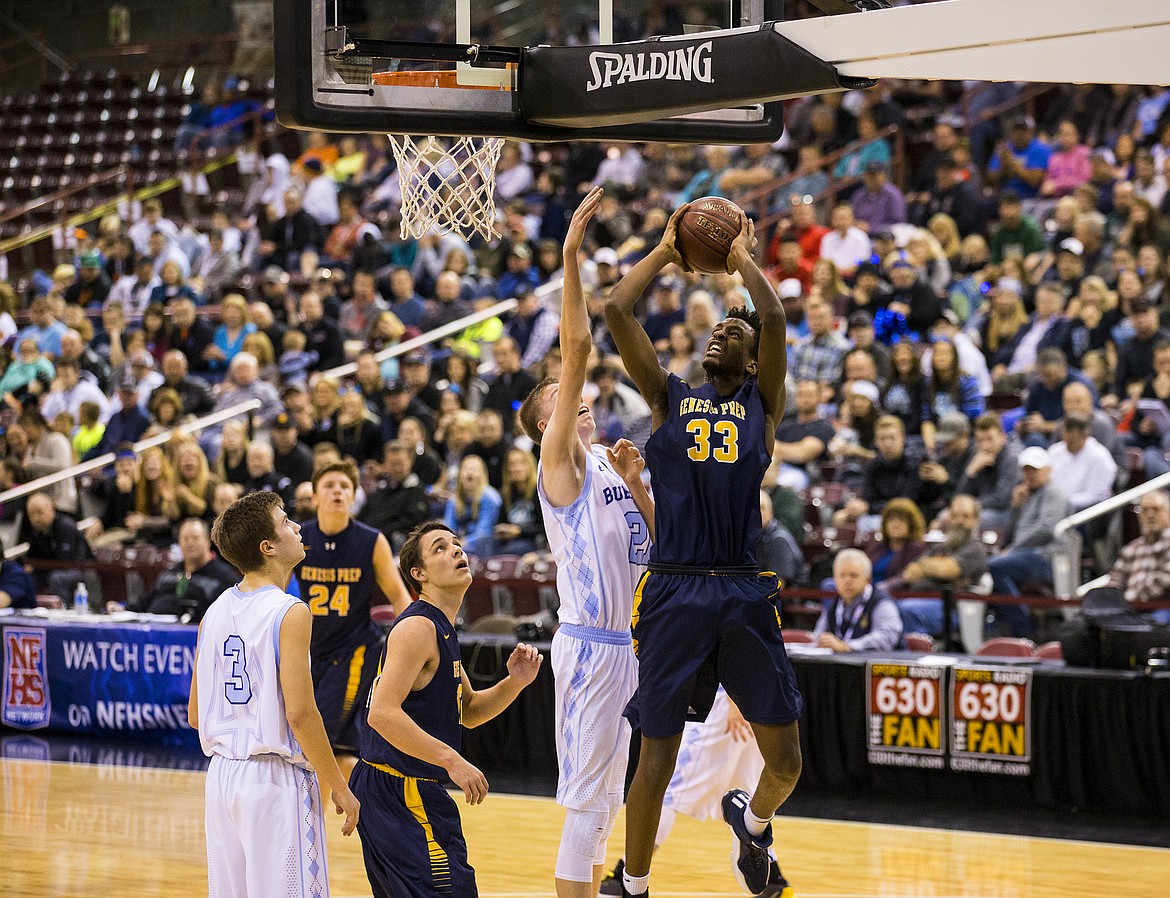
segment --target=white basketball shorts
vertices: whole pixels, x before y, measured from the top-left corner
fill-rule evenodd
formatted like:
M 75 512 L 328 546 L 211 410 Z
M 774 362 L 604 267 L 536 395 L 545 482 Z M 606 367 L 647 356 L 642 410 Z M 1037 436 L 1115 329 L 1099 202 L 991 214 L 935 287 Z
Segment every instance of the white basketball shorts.
M 207 775 L 205 818 L 208 860 L 209 898 L 247 898 L 254 895 L 275 898 L 328 898 L 324 819 L 321 797 L 316 774 L 272 755 L 238 761 L 217 755 L 212 758 Z
M 624 785 L 631 731 L 629 722 L 621 715 L 637 687 L 637 662 L 628 633 L 564 624 L 557 631 L 552 642 L 552 660 L 556 691 L 556 743 L 559 766 L 557 803 L 578 810 L 608 810 L 612 794 L 616 792 L 619 804 Z

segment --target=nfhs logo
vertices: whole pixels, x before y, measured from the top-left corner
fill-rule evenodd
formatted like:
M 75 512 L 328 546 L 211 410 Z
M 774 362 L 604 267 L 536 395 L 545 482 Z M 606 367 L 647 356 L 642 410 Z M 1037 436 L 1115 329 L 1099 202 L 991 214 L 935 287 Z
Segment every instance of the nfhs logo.
M 3 707 L 0 713 L 0 722 L 16 728 L 33 729 L 48 727 L 51 707 L 47 671 L 45 630 L 37 628 L 9 627 L 4 630 L 4 676 Z
M 325 542 L 324 547 L 326 551 L 334 551 L 336 548 L 336 542 L 328 541 L 330 542 Z

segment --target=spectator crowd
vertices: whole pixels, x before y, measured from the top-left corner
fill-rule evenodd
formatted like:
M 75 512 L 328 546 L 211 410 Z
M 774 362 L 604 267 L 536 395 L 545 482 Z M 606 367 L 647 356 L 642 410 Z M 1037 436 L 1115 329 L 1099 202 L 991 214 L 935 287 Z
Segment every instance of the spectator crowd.
M 609 289 L 661 236 L 673 207 L 702 195 L 725 195 L 757 216 L 760 249 L 788 319 L 789 401 L 763 497 L 769 562 L 791 583 L 820 583 L 833 562 L 815 550 L 830 527 L 835 548 L 857 545 L 881 588 L 969 586 L 987 574 L 1000 595 L 1051 589 L 1056 522 L 1137 479 L 1170 471 L 1170 190 L 1170 91 L 1163 88 L 1064 86 L 1001 118 L 980 118 L 980 109 L 1009 104 L 1016 88 L 884 82 L 869 91 L 808 98 L 791 104 L 786 135 L 775 144 L 728 148 L 632 144 L 505 145 L 496 175 L 499 238 L 469 242 L 455 233 L 401 238 L 399 176 L 385 138 L 310 134 L 299 155 L 273 151 L 260 134 L 240 151 L 257 162 L 238 197 L 199 217 L 153 199 L 78 233 L 73 257 L 19 286 L 0 284 L 2 487 L 11 487 L 111 452 L 109 468 L 59 483 L 2 509 L 36 558 L 85 561 L 99 547 L 178 544 L 184 571 L 164 579 L 171 603 L 137 596 L 135 607 L 175 608 L 174 590 L 211 594 L 225 570 L 206 543 L 206 524 L 235 497 L 253 490 L 275 490 L 302 521 L 315 513 L 309 474 L 325 460 L 352 457 L 363 474 L 354 512 L 397 544 L 422 519 L 443 516 L 479 558 L 544 550 L 534 447 L 517 426 L 515 411 L 540 378 L 558 374 L 560 248 L 569 215 L 590 185 L 606 191 L 587 235 L 582 268 L 596 349 L 586 390 L 603 442 L 647 439 L 650 410 L 625 376 L 600 312 Z M 749 296 L 735 277 L 668 270 L 648 291 L 641 317 L 666 369 L 694 382 L 711 328 Z M 389 359 L 383 351 L 512 297 L 515 310 Z M 258 410 L 187 436 L 180 423 L 258 399 Z M 70 596 L 79 572 L 36 571 L 38 589 Z M 1000 626 L 1022 636 L 1032 629 L 1028 614 L 1004 606 Z M 1100 574 L 1117 558 L 1119 543 L 1092 527 L 1084 535 L 1104 546 Z M 168 431 L 166 444 L 138 453 L 133 444 Z M 845 568 L 864 570 L 861 557 L 845 556 Z

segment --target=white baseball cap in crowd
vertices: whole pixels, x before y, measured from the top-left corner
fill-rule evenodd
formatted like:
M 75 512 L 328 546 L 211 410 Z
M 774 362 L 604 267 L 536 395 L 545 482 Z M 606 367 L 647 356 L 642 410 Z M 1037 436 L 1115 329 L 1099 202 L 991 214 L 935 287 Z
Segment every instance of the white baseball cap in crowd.
M 1045 469 L 1051 466 L 1047 450 L 1042 447 L 1036 446 L 1031 446 L 1022 450 L 1018 458 L 1018 466 L 1022 469 L 1026 467 L 1037 469 Z

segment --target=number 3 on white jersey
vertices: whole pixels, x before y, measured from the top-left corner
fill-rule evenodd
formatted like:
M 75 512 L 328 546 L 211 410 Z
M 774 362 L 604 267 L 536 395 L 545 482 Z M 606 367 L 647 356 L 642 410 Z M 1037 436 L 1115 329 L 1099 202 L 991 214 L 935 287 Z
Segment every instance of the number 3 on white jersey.
M 224 642 L 223 653 L 224 657 L 230 659 L 230 672 L 225 678 L 225 697 L 230 704 L 246 704 L 252 699 L 252 688 L 246 665 L 245 643 L 239 635 L 229 635 Z

